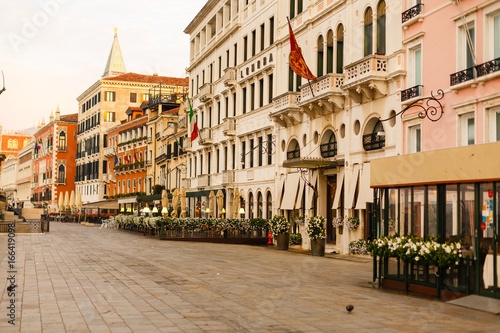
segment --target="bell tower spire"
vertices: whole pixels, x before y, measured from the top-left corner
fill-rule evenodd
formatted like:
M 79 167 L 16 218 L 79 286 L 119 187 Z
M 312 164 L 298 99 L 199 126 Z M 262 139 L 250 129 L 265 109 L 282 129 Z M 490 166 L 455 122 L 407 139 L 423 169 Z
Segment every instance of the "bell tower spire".
M 113 42 L 104 72 L 102 77 L 105 78 L 114 76 L 126 73 L 126 69 L 118 40 L 117 31 L 115 27 L 114 31 L 115 33 Z

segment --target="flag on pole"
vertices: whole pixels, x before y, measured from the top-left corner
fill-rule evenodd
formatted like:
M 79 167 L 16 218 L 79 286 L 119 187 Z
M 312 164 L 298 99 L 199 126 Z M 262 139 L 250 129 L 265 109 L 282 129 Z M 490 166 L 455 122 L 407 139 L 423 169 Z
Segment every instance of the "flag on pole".
M 188 101 L 190 109 L 190 118 L 189 118 L 191 129 L 191 139 L 190 137 L 191 142 L 195 140 L 198 136 L 198 127 L 197 122 L 195 122 L 193 118 L 194 116 L 194 112 L 189 98 L 188 96 Z
M 177 144 L 178 150 L 182 150 L 182 148 L 180 142 L 179 142 L 177 137 L 174 137 Z
M 135 147 L 133 153 L 134 161 L 137 162 L 139 161 L 137 157 L 137 152 Z
M 118 157 L 115 149 L 114 154 L 114 165 L 115 167 L 118 163 Z
M 35 144 L 34 151 L 35 149 L 35 154 L 37 154 L 39 150 L 39 147 L 37 142 L 35 139 Z
M 293 71 L 298 75 L 308 80 L 315 80 L 318 78 L 312 74 L 305 61 L 302 54 L 294 35 L 291 27 L 290 22 L 287 17 L 289 27 L 290 43 L 291 52 L 290 53 L 290 66 Z

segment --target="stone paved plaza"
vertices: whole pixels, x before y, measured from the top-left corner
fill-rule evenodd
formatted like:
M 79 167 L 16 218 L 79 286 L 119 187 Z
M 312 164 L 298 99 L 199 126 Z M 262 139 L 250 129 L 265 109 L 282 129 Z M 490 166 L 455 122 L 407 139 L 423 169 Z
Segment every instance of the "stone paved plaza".
M 7 235 L 0 236 L 1 259 L 0 276 L 2 283 L 0 332 L 496 332 L 500 323 L 499 316 L 450 305 L 440 301 L 372 288 L 370 282 L 372 274 L 370 260 L 339 260 L 334 257 L 313 257 L 299 253 L 278 251 L 270 247 L 163 241 L 128 232 L 69 224 L 52 223 L 50 233 L 42 235 L 16 235 L 16 326 L 8 325 L 7 264 Z M 350 315 L 345 309 L 346 304 L 352 304 L 356 307 Z

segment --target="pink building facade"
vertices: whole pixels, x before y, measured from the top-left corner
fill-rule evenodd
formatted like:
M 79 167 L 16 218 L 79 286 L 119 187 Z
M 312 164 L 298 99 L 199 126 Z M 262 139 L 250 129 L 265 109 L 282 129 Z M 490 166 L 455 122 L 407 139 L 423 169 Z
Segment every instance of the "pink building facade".
M 405 1 L 406 6 L 402 14 L 403 46 L 405 57 L 406 74 L 400 96 L 402 113 L 403 155 L 372 160 L 370 184 L 377 197 L 375 208 L 376 234 L 384 236 L 409 235 L 420 238 L 433 237 L 439 242 L 461 242 L 463 256 L 458 264 L 452 267 L 440 267 L 399 261 L 394 258 L 380 258 L 377 275 L 381 284 L 433 293 L 441 297 L 451 298 L 471 294 L 500 298 L 500 242 L 498 235 L 500 215 L 500 1 L 417 1 Z

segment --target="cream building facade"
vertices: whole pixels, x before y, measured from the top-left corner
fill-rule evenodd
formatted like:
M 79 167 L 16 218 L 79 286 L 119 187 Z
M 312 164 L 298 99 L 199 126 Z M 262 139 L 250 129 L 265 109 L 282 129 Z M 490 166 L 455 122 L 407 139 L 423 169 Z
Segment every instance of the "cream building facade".
M 190 93 L 200 136 L 193 143 L 188 158 L 189 192 L 198 193 L 203 203 L 207 190 L 225 189 L 227 211 L 235 217 L 232 203 L 235 191 L 240 191 L 241 201 L 238 207 L 244 208 L 245 217 L 269 217 L 283 213 L 292 223 L 292 232 L 302 232 L 304 248 L 309 247 L 305 226 L 296 217 L 320 215 L 327 217 L 327 247 L 346 253 L 351 241 L 367 237 L 371 229 L 370 212 L 373 193 L 369 186 L 371 160 L 402 153 L 400 118 L 379 122 L 396 114 L 401 108 L 400 93 L 405 71 L 405 55 L 402 49 L 401 4 L 395 1 L 389 5 L 384 1 L 323 1 L 319 2 L 294 0 L 289 2 L 269 1 L 209 1 L 184 31 L 190 35 L 191 60 L 189 69 Z M 309 83 L 291 72 L 289 60 L 290 49 L 288 17 L 307 64 L 318 79 Z M 353 231 L 332 227 L 335 217 L 360 219 L 360 227 Z M 196 207 L 196 199 L 190 201 L 191 211 Z
M 24 148 L 20 150 L 18 155 L 19 163 L 16 180 L 17 188 L 17 199 L 19 203 L 23 205 L 23 208 L 32 208 L 31 199 L 32 195 L 31 190 L 32 170 L 33 158 L 33 154 L 35 142 L 34 139 L 30 139 L 28 143 Z

